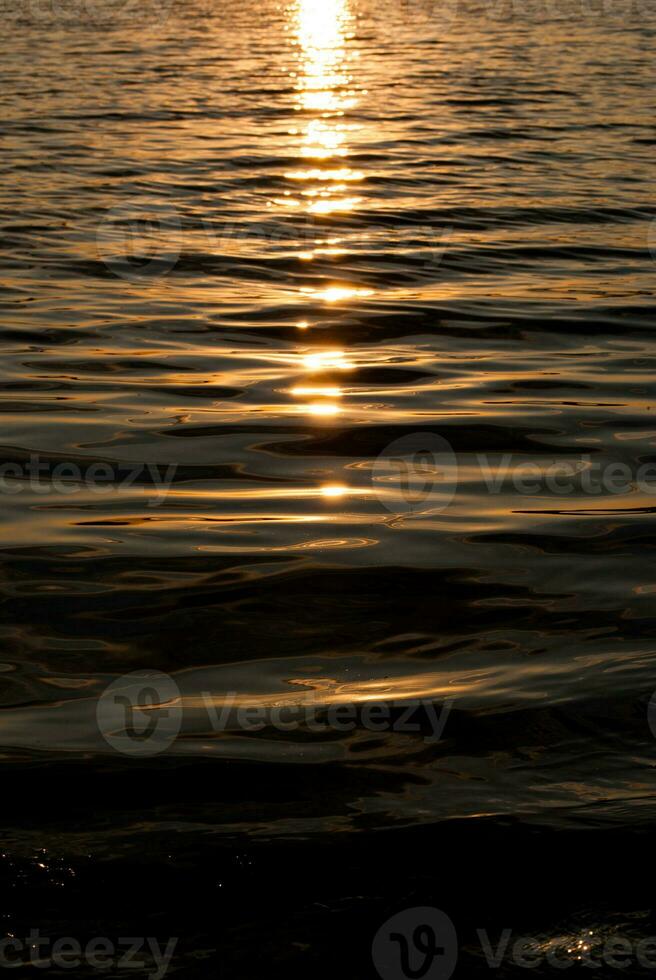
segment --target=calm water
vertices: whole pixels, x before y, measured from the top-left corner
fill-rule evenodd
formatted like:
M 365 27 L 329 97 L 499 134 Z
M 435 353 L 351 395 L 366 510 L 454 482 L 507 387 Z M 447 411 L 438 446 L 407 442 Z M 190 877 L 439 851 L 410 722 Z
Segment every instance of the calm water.
M 368 873 L 338 900 L 387 908 L 391 899 L 373 877 L 376 835 L 434 834 L 467 817 L 467 827 L 595 833 L 648 831 L 654 815 L 654 745 L 646 708 L 656 682 L 653 558 L 656 497 L 653 316 L 656 279 L 653 71 L 656 10 L 646 3 L 454 3 L 324 0 L 111 4 L 3 2 L 11 40 L 1 59 L 2 173 L 2 462 L 14 464 L 2 495 L 2 757 L 8 783 L 20 787 L 3 820 L 7 888 L 46 877 L 53 896 L 116 860 L 148 861 L 148 887 L 171 884 L 170 854 L 184 852 L 199 907 L 211 906 L 198 868 L 230 865 L 226 888 L 245 889 L 295 866 L 284 849 L 339 833 L 372 849 Z M 205 693 L 217 708 L 226 700 L 262 709 L 424 699 L 449 713 L 440 741 L 399 730 L 212 730 Z M 96 720 L 97 702 L 109 683 L 138 668 L 172 675 L 184 710 L 183 735 L 155 759 L 125 758 L 103 739 Z M 430 449 L 443 439 L 437 465 L 399 477 L 397 439 Z M 296 956 L 321 948 L 322 924 L 299 910 Z M 43 789 L 43 812 L 26 811 L 18 797 L 34 779 Z M 569 489 L 553 477 L 553 465 L 571 467 Z M 397 868 L 396 899 L 412 889 Z M 265 959 L 275 938 L 257 928 Z M 39 872 L 33 854 L 45 846 L 47 867 Z

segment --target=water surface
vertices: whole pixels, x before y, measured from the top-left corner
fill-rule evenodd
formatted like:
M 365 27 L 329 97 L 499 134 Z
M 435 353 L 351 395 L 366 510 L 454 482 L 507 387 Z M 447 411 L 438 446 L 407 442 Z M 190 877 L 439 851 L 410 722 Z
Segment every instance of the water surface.
M 39 841 L 69 854 L 139 853 L 148 834 L 176 831 L 195 854 L 196 835 L 272 841 L 339 831 L 364 834 L 466 819 L 556 827 L 642 827 L 652 818 L 654 745 L 645 708 L 654 686 L 653 523 L 656 477 L 624 486 L 520 491 L 508 476 L 492 491 L 489 474 L 570 462 L 578 472 L 654 464 L 654 220 L 653 13 L 643 5 L 374 3 L 367 0 L 147 4 L 115 16 L 38 16 L 10 0 L 2 4 L 12 40 L 2 59 L 2 370 L 3 462 L 45 465 L 38 479 L 24 477 L 2 496 L 2 754 L 13 773 L 82 764 L 89 780 L 128 766 L 97 732 L 96 705 L 107 685 L 130 670 L 157 669 L 172 675 L 182 692 L 188 729 L 153 766 L 173 765 L 145 816 L 114 781 L 112 826 L 97 814 L 65 820 L 47 806 L 50 831 L 5 823 L 7 845 L 28 852 Z M 201 709 L 204 690 L 251 705 L 422 700 L 453 706 L 441 741 L 395 732 L 213 732 Z M 451 501 L 408 502 L 405 485 L 379 466 L 399 438 L 445 439 L 458 468 Z M 204 762 L 227 792 L 190 792 Z M 78 468 L 57 490 L 51 473 L 62 462 Z

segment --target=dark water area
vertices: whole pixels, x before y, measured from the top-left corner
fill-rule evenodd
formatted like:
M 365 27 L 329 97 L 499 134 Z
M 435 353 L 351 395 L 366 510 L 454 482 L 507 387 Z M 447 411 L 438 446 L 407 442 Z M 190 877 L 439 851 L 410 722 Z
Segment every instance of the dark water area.
M 26 935 L 178 937 L 167 976 L 409 978 L 398 964 L 387 974 L 371 942 L 391 915 L 424 905 L 444 911 L 458 932 L 458 977 L 527 975 L 510 954 L 491 969 L 475 930 L 526 936 L 578 973 L 581 943 L 656 937 L 649 863 L 654 841 L 655 675 L 656 423 L 654 412 L 656 245 L 654 66 L 656 7 L 652 3 L 306 0 L 221 3 L 216 0 L 0 0 L 6 43 L 1 59 L 0 509 L 0 762 L 5 789 L 0 827 L 0 934 Z M 651 971 L 632 956 L 622 969 L 605 959 L 591 976 L 646 975 Z M 88 962 L 63 970 L 48 962 L 52 975 L 99 975 Z M 150 962 L 102 976 L 153 976 Z M 436 960 L 428 980 L 444 980 L 454 972 Z M 543 961 L 532 972 L 559 974 L 559 966 Z

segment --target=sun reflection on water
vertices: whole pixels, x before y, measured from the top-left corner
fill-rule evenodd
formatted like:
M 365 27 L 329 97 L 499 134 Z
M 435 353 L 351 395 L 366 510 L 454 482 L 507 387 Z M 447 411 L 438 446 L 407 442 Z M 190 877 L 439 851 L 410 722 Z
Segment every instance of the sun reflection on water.
M 343 110 L 346 101 L 342 91 L 351 81 L 345 66 L 345 47 L 352 20 L 348 0 L 296 0 L 296 36 L 302 52 L 301 101 L 303 108 L 315 110 Z M 317 94 L 324 96 L 317 101 Z
M 311 292 L 314 297 L 321 299 L 328 303 L 336 303 L 343 300 L 358 297 L 365 297 L 372 294 L 372 290 L 359 288 L 348 286 L 332 286 L 319 290 L 312 290 Z
M 298 61 L 292 74 L 296 87 L 296 111 L 301 121 L 289 131 L 297 140 L 294 151 L 300 163 L 284 174 L 293 189 L 285 192 L 285 206 L 292 205 L 304 211 L 310 223 L 325 216 L 355 211 L 362 199 L 353 193 L 356 184 L 364 180 L 364 173 L 349 166 L 346 160 L 349 154 L 348 139 L 356 127 L 346 115 L 357 106 L 358 95 L 350 69 L 349 41 L 353 38 L 354 20 L 349 0 L 296 0 L 290 8 Z M 324 350 L 312 353 L 299 351 L 303 371 L 313 375 L 324 373 L 328 377 L 310 385 L 297 384 L 288 392 L 297 401 L 296 410 L 326 424 L 344 412 L 343 393 L 330 376 L 330 372 L 351 370 L 354 366 L 342 350 Z M 316 287 L 301 289 L 305 295 L 330 305 L 367 295 L 370 291 L 328 280 Z M 317 225 L 312 247 L 305 241 L 296 254 L 301 261 L 311 262 L 320 256 L 335 257 L 345 253 L 339 237 L 327 237 Z M 296 322 L 299 329 L 308 330 L 310 322 L 305 319 Z M 329 496 L 343 496 L 349 489 L 343 486 L 339 493 L 330 491 Z
M 311 373 L 330 370 L 353 370 L 354 364 L 350 362 L 344 352 L 339 350 L 331 350 L 329 351 L 321 351 L 306 355 L 303 359 L 303 366 L 306 371 Z
M 342 163 L 339 167 L 320 167 L 318 163 L 343 159 L 348 155 L 347 136 L 353 125 L 345 121 L 346 113 L 357 106 L 357 94 L 352 85 L 353 79 L 348 70 L 347 44 L 351 36 L 352 17 L 348 0 L 298 0 L 295 8 L 297 43 L 300 49 L 300 70 L 297 74 L 297 111 L 309 117 L 301 131 L 302 141 L 299 152 L 302 159 L 315 161 L 316 166 L 309 168 L 305 167 L 287 174 L 289 180 L 313 183 L 314 187 L 327 187 L 335 182 L 354 182 L 364 179 L 364 174 Z M 336 206 L 340 199 L 348 207 L 342 187 L 329 190 Z
M 301 159 L 315 162 L 313 166 L 302 166 L 285 174 L 288 180 L 307 185 L 301 196 L 311 198 L 305 209 L 310 213 L 330 213 L 334 210 L 351 210 L 360 199 L 345 195 L 345 183 L 352 184 L 363 179 L 365 175 L 342 162 L 348 154 L 347 138 L 354 125 L 345 120 L 345 115 L 357 105 L 358 98 L 349 69 L 348 43 L 352 36 L 353 19 L 348 0 L 297 0 L 293 7 L 296 41 L 299 51 L 299 70 L 293 73 L 296 78 L 296 111 L 304 117 L 304 123 L 294 131 L 302 137 L 298 152 Z M 312 199 L 319 196 L 323 198 L 320 202 Z M 320 166 L 331 161 L 333 166 Z

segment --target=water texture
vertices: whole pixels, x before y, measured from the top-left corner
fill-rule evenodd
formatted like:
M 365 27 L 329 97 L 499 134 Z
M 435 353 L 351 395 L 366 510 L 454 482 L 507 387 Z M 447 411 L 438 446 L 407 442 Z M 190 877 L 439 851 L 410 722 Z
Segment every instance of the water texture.
M 4 844 L 27 855 L 38 843 L 68 855 L 138 854 L 147 838 L 166 852 L 172 830 L 198 860 L 202 839 L 281 842 L 340 832 L 362 837 L 463 821 L 558 830 L 647 827 L 654 817 L 654 739 L 647 720 L 656 646 L 653 567 L 656 476 L 653 315 L 656 280 L 653 78 L 656 7 L 643 3 L 308 0 L 34 3 L 3 0 L 0 8 L 10 39 L 0 62 L 2 273 L 0 407 L 2 426 L 0 752 L 11 779 L 50 772 L 53 792 L 61 779 L 115 787 L 111 820 L 76 801 L 45 805 L 46 830 L 8 812 Z M 180 693 L 184 733 L 149 764 L 120 756 L 99 730 L 96 708 L 106 686 L 136 670 L 170 674 Z M 392 700 L 396 710 L 418 699 L 447 714 L 441 738 L 391 727 L 279 731 L 266 713 L 282 705 L 315 709 Z M 267 722 L 258 733 L 211 725 L 206 694 L 214 708 L 233 703 L 264 710 Z M 440 478 L 399 471 L 390 461 L 438 439 Z M 139 802 L 137 765 L 160 775 L 148 803 Z

